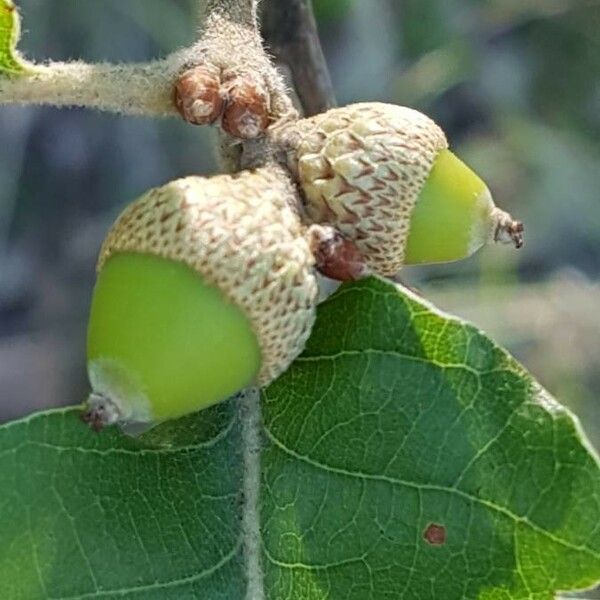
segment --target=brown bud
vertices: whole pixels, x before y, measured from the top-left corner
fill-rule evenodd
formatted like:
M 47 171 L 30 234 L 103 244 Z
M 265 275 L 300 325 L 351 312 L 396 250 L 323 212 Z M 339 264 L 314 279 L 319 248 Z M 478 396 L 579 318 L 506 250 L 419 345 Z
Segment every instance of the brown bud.
M 221 84 L 218 72 L 213 68 L 201 65 L 184 72 L 176 83 L 174 97 L 176 108 L 187 122 L 198 125 L 211 124 L 221 116 L 224 108 L 224 99 L 220 89 Z
M 249 77 L 239 76 L 233 79 L 228 87 L 228 103 L 223 115 L 222 124 L 223 129 L 232 136 L 244 139 L 250 139 L 258 137 L 265 131 L 269 123 L 268 97 L 265 91 Z
M 315 225 L 309 228 L 310 246 L 315 258 L 315 267 L 322 275 L 338 281 L 351 281 L 361 279 L 369 274 L 369 270 L 360 252 L 354 242 L 346 238 L 338 231 L 331 227 Z

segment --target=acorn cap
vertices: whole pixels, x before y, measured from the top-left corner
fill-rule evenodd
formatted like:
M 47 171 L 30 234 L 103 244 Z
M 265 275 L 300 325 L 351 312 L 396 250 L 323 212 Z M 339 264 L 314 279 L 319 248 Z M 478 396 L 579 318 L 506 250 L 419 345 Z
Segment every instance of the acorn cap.
M 288 149 L 288 165 L 296 177 L 305 195 L 305 210 L 310 221 L 335 225 L 341 232 L 354 241 L 369 266 L 381 275 L 393 275 L 402 267 L 412 212 L 439 152 L 448 147 L 445 135 L 439 126 L 426 116 L 410 108 L 380 103 L 361 103 L 335 109 L 291 124 L 275 133 Z
M 302 235 L 300 221 L 286 200 L 292 191 L 269 169 L 260 169 L 254 172 L 243 172 L 233 176 L 223 175 L 210 178 L 192 177 L 177 180 L 150 191 L 125 209 L 109 233 L 102 247 L 97 268 L 101 270 L 112 255 L 129 252 L 153 255 L 185 264 L 201 275 L 204 282 L 217 288 L 247 316 L 258 339 L 262 360 L 257 383 L 264 386 L 278 376 L 303 349 L 314 322 L 317 293 L 317 283 L 312 268 L 314 261 L 307 242 Z

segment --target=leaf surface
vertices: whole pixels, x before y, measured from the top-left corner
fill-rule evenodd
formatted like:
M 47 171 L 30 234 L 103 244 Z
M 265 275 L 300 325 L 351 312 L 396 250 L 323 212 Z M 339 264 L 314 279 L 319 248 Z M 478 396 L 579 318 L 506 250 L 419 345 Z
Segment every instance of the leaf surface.
M 241 531 L 239 519 L 241 464 L 238 459 L 239 425 L 230 403 L 202 412 L 202 417 L 167 424 L 136 439 L 120 434 L 115 428 L 93 436 L 79 420 L 79 410 L 56 411 L 4 426 L 0 435 L 0 598 L 15 600 L 95 598 L 134 598 L 156 600 L 210 597 L 225 600 L 243 597 L 244 582 L 242 574 Z
M 556 591 L 585 588 L 600 579 L 600 473 L 597 460 L 571 415 L 557 403 L 509 355 L 472 326 L 442 314 L 423 301 L 389 283 L 372 279 L 344 286 L 320 307 L 316 326 L 305 351 L 284 376 L 264 391 L 259 522 L 263 597 L 275 600 L 357 599 L 551 599 Z M 135 439 L 111 429 L 96 436 L 79 422 L 76 409 L 41 414 L 0 428 L 0 598 L 36 600 L 44 598 L 245 599 L 248 573 L 242 517 L 245 513 L 243 412 L 237 399 L 178 422 L 167 423 Z
M 263 455 L 263 524 L 266 574 L 270 598 L 434 599 L 554 598 L 554 591 L 588 587 L 600 578 L 600 480 L 597 460 L 570 413 L 554 401 L 517 362 L 474 327 L 440 313 L 422 301 L 382 281 L 371 280 L 344 287 L 321 307 L 316 327 L 304 354 L 283 378 L 266 390 L 263 415 L 268 446 Z

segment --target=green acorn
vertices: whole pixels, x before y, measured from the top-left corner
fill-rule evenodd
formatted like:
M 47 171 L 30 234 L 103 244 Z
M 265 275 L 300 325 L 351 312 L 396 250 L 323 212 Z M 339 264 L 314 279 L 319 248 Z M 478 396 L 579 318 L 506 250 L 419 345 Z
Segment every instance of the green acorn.
M 229 176 L 184 178 L 152 190 L 126 208 L 107 236 L 100 255 L 88 329 L 88 371 L 92 390 L 84 419 L 96 428 L 117 422 L 157 422 L 191 413 L 220 401 L 250 384 L 265 385 L 283 372 L 303 348 L 314 321 L 318 285 L 312 270 L 314 260 L 288 199 L 292 190 L 268 169 Z
M 368 266 L 377 274 L 392 276 L 404 265 L 452 261 L 468 257 L 489 241 L 509 242 L 521 247 L 523 226 L 494 205 L 490 192 L 482 180 L 450 151 L 443 131 L 427 116 L 409 108 L 379 103 L 362 103 L 334 109 L 322 114 L 287 125 L 274 133 L 274 138 L 287 152 L 287 162 L 304 194 L 306 217 L 311 222 L 332 225 L 355 243 Z

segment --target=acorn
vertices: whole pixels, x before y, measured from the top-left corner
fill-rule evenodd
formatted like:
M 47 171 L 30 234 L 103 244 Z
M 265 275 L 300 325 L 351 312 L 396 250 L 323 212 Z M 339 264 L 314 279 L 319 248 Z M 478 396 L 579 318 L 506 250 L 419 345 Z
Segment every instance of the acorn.
M 475 173 L 449 150 L 446 136 L 440 127 L 424 114 L 410 108 L 380 103 L 361 103 L 340 108 L 286 125 L 273 132 L 274 140 L 286 150 L 287 162 L 304 196 L 304 207 L 308 222 L 332 225 L 356 245 L 368 267 L 377 274 L 388 276 L 395 275 L 403 265 L 454 261 L 465 258 L 490 241 L 509 242 L 518 247 L 522 245 L 523 225 L 495 206 L 487 186 Z
M 158 422 L 188 414 L 223 400 L 250 384 L 265 385 L 281 374 L 303 349 L 314 322 L 317 288 L 312 255 L 296 212 L 288 201 L 292 187 L 273 170 L 261 169 L 232 176 L 224 175 L 211 178 L 187 177 L 150 191 L 126 208 L 107 235 L 100 254 L 88 328 L 88 373 L 92 389 L 84 419 L 97 429 L 116 422 Z

